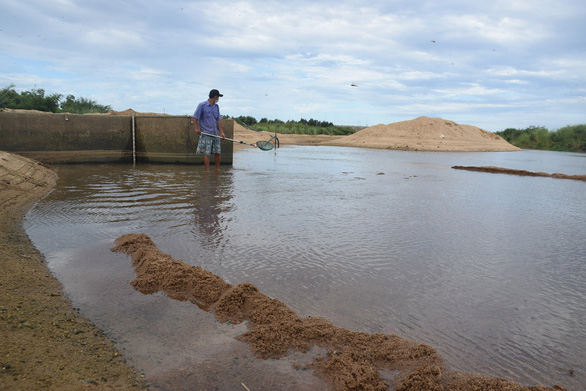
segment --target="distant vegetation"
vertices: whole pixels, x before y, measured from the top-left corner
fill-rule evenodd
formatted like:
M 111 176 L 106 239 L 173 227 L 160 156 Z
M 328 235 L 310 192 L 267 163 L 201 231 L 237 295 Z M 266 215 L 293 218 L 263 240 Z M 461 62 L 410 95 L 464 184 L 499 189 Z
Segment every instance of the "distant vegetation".
M 92 100 L 81 97 L 77 98 L 72 95 L 68 95 L 63 101 L 63 95 L 55 93 L 46 96 L 44 89 L 34 89 L 18 93 L 12 84 L 0 90 L 0 109 L 8 108 L 12 109 L 35 110 L 56 113 L 61 113 L 66 112 L 74 114 L 99 113 L 105 113 L 111 110 L 111 106 L 101 105 Z
M 355 133 L 356 128 L 347 126 L 337 126 L 330 122 L 320 121 L 313 119 L 306 120 L 302 118 L 298 121 L 294 121 L 290 120 L 286 122 L 278 119 L 270 120 L 263 118 L 259 121 L 250 116 L 240 116 L 232 118 L 242 125 L 253 128 L 255 130 L 281 133 L 282 134 L 301 134 L 316 135 L 320 134 L 331 135 L 349 135 Z
M 496 133 L 515 146 L 525 149 L 532 149 L 581 152 L 586 152 L 586 124 L 569 126 L 561 128 L 556 131 L 550 131 L 544 127 L 538 127 L 532 126 L 525 129 L 521 129 L 509 128 Z

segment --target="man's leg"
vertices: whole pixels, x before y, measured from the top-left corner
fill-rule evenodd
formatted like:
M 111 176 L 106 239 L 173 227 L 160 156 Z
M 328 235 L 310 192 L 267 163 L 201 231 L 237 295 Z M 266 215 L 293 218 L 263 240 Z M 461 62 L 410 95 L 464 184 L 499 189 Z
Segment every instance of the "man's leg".
M 220 154 L 215 154 L 215 165 L 216 171 L 219 171 L 220 166 L 221 156 Z
M 208 172 L 209 172 L 210 156 L 206 155 L 204 155 L 203 159 L 204 161 L 205 171 Z

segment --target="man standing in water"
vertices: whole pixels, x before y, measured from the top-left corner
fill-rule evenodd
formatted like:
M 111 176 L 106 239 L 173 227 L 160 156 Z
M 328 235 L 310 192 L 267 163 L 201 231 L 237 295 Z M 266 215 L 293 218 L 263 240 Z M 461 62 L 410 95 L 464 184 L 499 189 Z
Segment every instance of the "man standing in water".
M 221 117 L 218 104 L 219 98 L 223 96 L 217 89 L 212 89 L 209 94 L 209 99 L 203 102 L 199 103 L 193 115 L 195 130 L 199 136 L 199 140 L 196 151 L 197 154 L 204 154 L 204 159 L 205 171 L 209 172 L 210 155 L 214 153 L 216 173 L 219 171 L 221 156 L 221 139 L 213 136 L 220 136 L 223 140 L 225 136 L 222 128 Z

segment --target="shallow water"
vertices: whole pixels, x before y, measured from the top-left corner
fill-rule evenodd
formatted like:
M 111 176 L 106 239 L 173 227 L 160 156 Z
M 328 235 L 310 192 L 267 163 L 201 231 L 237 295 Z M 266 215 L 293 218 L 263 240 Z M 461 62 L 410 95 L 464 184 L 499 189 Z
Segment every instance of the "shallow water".
M 176 302 L 161 294 L 143 296 L 128 285 L 134 276 L 129 257 L 109 251 L 117 237 L 127 233 L 147 233 L 164 253 L 214 272 L 231 283 L 252 282 L 264 293 L 279 299 L 303 316 L 324 316 L 338 326 L 358 331 L 391 333 L 434 346 L 454 369 L 502 377 L 526 384 L 562 384 L 577 391 L 586 381 L 586 182 L 452 170 L 453 165 L 486 165 L 573 175 L 586 173 L 586 154 L 533 151 L 495 153 L 427 153 L 349 148 L 293 146 L 279 149 L 276 154 L 252 149 L 236 152 L 233 167 L 223 167 L 222 173 L 204 173 L 201 167 L 146 165 L 59 166 L 58 186 L 28 213 L 24 227 L 77 307 L 115 339 L 130 360 L 158 390 L 195 388 L 242 389 L 241 382 L 251 389 L 323 389 L 324 385 L 308 371 L 295 371 L 290 364 L 309 359 L 301 355 L 282 360 L 256 360 L 234 336 L 243 332 L 246 326 L 217 324 L 212 315 L 187 302 Z

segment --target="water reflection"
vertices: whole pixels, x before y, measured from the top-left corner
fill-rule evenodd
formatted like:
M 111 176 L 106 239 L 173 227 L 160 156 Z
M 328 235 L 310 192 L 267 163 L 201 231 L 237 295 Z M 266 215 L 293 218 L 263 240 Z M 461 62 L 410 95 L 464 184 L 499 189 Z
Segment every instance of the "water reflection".
M 276 156 L 254 150 L 237 152 L 234 167 L 215 174 L 183 166 L 104 166 L 60 167 L 57 188 L 28 214 L 25 228 L 79 309 L 116 337 L 139 367 L 158 379 L 188 377 L 201 362 L 226 366 L 225 373 L 213 375 L 217 379 L 232 376 L 227 357 L 233 354 L 243 363 L 255 361 L 229 342 L 236 330 L 221 327 L 190 303 L 175 303 L 163 296 L 142 296 L 127 286 L 133 275 L 127 257 L 109 252 L 115 238 L 130 232 L 147 233 L 164 253 L 215 272 L 230 283 L 251 282 L 267 294 L 280 299 L 303 316 L 322 315 L 341 327 L 368 332 L 395 333 L 436 347 L 450 364 L 461 370 L 506 377 L 527 384 L 564 384 L 576 390 L 586 381 L 585 335 L 586 293 L 585 186 L 583 182 L 545 178 L 530 178 L 452 170 L 451 165 L 494 166 L 572 175 L 586 173 L 584 155 L 529 151 L 510 153 L 422 153 L 317 147 L 281 148 Z M 278 370 L 285 376 L 296 376 L 284 367 Z M 260 379 L 264 369 L 249 369 Z M 226 355 L 212 353 L 222 345 Z M 568 377 L 568 369 L 574 369 L 576 376 Z
M 209 242 L 209 246 L 218 247 L 223 241 L 223 233 L 226 229 L 226 224 L 223 213 L 228 211 L 230 207 L 229 201 L 232 199 L 232 177 L 230 173 L 221 175 L 217 174 L 208 175 L 204 174 L 199 181 L 193 188 L 194 196 L 194 203 L 193 208 L 194 222 L 203 240 Z M 194 236 L 199 237 L 199 235 Z

